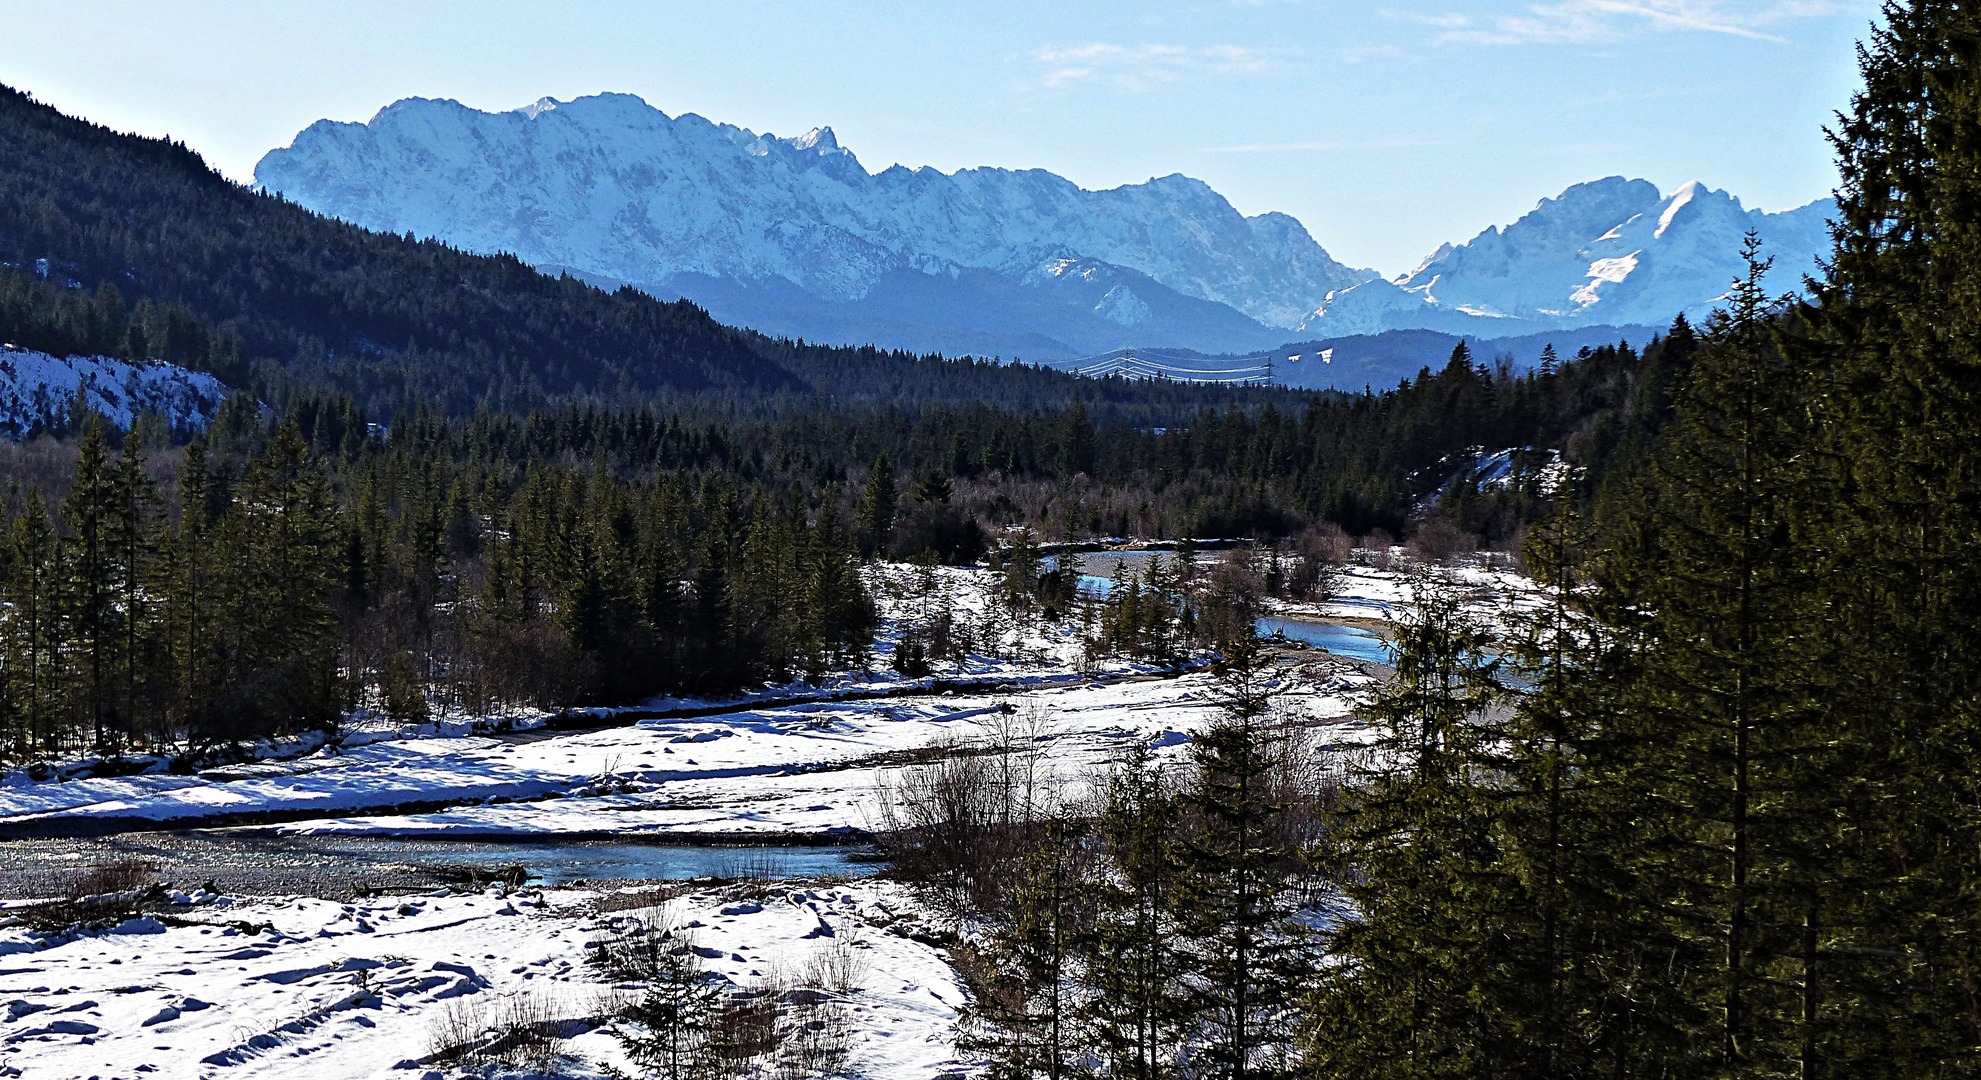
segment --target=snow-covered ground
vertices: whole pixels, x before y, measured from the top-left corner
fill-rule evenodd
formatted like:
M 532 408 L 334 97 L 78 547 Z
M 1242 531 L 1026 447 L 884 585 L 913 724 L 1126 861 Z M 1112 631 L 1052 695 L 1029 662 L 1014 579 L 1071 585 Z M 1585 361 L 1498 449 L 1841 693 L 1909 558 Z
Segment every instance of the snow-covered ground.
M 636 911 L 601 912 L 597 890 L 561 890 L 505 896 L 500 889 L 344 904 L 314 899 L 239 899 L 188 907 L 97 931 L 43 934 L 18 925 L 0 929 L 0 1075 L 33 1078 L 233 1078 L 309 1076 L 313 1079 L 440 1076 L 425 1059 L 464 1003 L 498 1017 L 505 1005 L 527 999 L 566 1024 L 567 1075 L 602 1076 L 599 1066 L 628 1067 L 620 1044 L 601 1023 L 612 979 L 587 961 L 588 947 Z M 796 972 L 819 950 L 838 948 L 855 958 L 854 989 L 845 998 L 854 1036 L 844 1072 L 884 1080 L 921 1080 L 954 1071 L 952 1026 L 966 994 L 939 950 L 900 932 L 917 924 L 916 906 L 902 887 L 883 882 L 813 883 L 710 887 L 667 902 L 663 918 L 685 928 L 703 968 L 734 990 L 754 989 L 775 971 Z
M 1267 601 L 1267 610 L 1276 616 L 1322 620 L 1384 621 L 1410 613 L 1419 577 L 1407 569 L 1383 569 L 1357 563 L 1338 567 L 1332 597 L 1317 603 Z M 1468 614 L 1491 625 L 1504 626 L 1509 616 L 1535 610 L 1543 599 L 1534 581 L 1512 570 L 1470 563 L 1432 571 L 1436 580 L 1457 591 Z M 1390 556 L 1401 564 L 1400 550 Z
M 1019 736 L 1069 776 L 1119 755 L 1132 739 L 1179 747 L 1210 712 L 1212 676 L 1200 671 L 1173 678 L 1142 676 L 1118 682 L 1053 685 L 1013 694 L 943 695 L 805 704 L 519 740 L 484 736 L 393 741 L 256 767 L 247 779 L 153 775 L 12 786 L 0 790 L 0 823 L 29 827 L 119 820 L 185 823 L 246 813 L 323 814 L 268 827 L 308 834 L 433 835 L 728 834 L 740 839 L 771 834 L 852 832 L 877 824 L 877 794 L 886 777 L 940 747 L 995 744 Z M 1310 713 L 1350 725 L 1351 696 L 1366 677 L 1347 667 L 1302 666 L 1299 693 Z M 446 803 L 449 808 L 397 815 L 341 816 L 346 811 Z

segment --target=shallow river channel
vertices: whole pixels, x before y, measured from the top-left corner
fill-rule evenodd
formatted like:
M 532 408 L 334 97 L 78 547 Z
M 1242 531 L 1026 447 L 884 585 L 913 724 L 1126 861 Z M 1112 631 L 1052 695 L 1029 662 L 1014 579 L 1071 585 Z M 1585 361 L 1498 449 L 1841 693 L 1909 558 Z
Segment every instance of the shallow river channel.
M 560 885 L 582 880 L 681 879 L 713 876 L 769 878 L 870 875 L 881 867 L 872 848 L 856 846 L 721 847 L 603 841 L 522 843 L 516 842 L 272 836 L 216 830 L 128 833 L 104 838 L 9 841 L 0 864 L 0 898 L 65 894 L 94 868 L 133 859 L 149 866 L 154 877 L 187 891 L 211 881 L 224 892 L 238 894 L 309 894 L 340 898 L 360 889 L 409 889 L 461 881 L 523 867 L 531 884 Z

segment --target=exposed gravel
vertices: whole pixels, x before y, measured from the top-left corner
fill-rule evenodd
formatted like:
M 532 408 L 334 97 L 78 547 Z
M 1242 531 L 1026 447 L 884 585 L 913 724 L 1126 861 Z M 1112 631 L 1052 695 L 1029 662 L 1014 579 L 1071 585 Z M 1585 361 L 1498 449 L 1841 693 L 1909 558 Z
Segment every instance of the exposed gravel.
M 408 852 L 405 844 L 394 845 L 387 857 L 377 845 L 346 842 L 317 843 L 306 839 L 244 836 L 189 831 L 132 833 L 101 838 L 12 840 L 0 845 L 0 899 L 65 895 L 74 881 L 98 866 L 135 858 L 154 867 L 155 879 L 189 891 L 210 882 L 230 895 L 304 895 L 340 900 L 366 889 L 388 891 L 420 889 L 463 880 L 468 876 L 460 866 L 450 869 L 446 844 L 419 845 L 427 850 Z

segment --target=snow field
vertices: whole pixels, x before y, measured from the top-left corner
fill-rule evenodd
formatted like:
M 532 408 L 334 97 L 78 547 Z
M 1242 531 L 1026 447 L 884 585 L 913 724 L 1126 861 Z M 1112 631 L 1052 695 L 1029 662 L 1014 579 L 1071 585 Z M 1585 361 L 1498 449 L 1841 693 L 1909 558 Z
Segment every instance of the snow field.
M 986 695 L 808 705 L 697 720 L 646 722 L 637 727 L 546 739 L 496 753 L 513 767 L 539 776 L 560 770 L 577 779 L 609 773 L 625 791 L 495 805 L 461 806 L 429 813 L 313 819 L 273 827 L 288 834 L 424 836 L 547 836 L 611 832 L 618 835 L 725 834 L 739 837 L 871 830 L 881 825 L 881 793 L 898 774 L 942 747 L 1023 743 L 1046 770 L 1076 781 L 1095 768 L 1120 758 L 1132 741 L 1150 742 L 1175 754 L 1214 710 L 1211 675 L 1195 672 L 1175 678 L 1051 687 L 1008 698 Z M 1362 734 L 1347 714 L 1364 677 L 1323 665 L 1300 672 L 1303 705 L 1317 718 L 1333 722 L 1351 742 Z
M 598 914 L 600 892 L 571 890 L 527 895 L 495 891 L 343 903 L 316 900 L 244 900 L 222 910 L 192 908 L 166 922 L 144 917 L 104 932 L 44 936 L 15 925 L 0 931 L 0 1075 L 35 1077 L 170 1078 L 310 1076 L 312 1080 L 439 1075 L 425 1062 L 453 1007 L 466 998 L 488 1007 L 523 996 L 537 1001 L 574 1033 L 565 1049 L 595 1063 L 627 1067 L 617 1043 L 602 1026 L 611 991 L 607 976 L 585 960 L 590 947 L 636 911 Z M 952 1069 L 952 1022 L 966 994 L 937 949 L 902 934 L 919 920 L 913 901 L 900 886 L 870 881 L 859 885 L 763 884 L 697 891 L 667 903 L 664 917 L 686 931 L 705 972 L 736 990 L 754 987 L 775 970 L 799 971 L 817 951 L 837 946 L 856 955 L 857 990 L 847 997 L 855 1034 L 848 1071 L 885 1080 L 930 1077 Z

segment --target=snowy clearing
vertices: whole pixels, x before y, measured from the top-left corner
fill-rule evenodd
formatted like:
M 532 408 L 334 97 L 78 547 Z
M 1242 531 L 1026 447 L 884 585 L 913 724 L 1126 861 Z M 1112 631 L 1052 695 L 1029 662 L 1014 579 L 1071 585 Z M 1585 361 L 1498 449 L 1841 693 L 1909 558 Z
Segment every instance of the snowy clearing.
M 208 1077 L 417 1078 L 441 1074 L 425 1060 L 461 1001 L 488 1008 L 527 997 L 564 1023 L 569 1075 L 597 1076 L 597 1065 L 627 1066 L 619 1045 L 603 1024 L 611 979 L 587 961 L 588 947 L 629 912 L 599 914 L 600 892 L 576 889 L 510 895 L 492 891 L 388 899 L 348 904 L 313 899 L 224 901 L 186 907 L 167 922 L 146 916 L 102 931 L 47 935 L 16 926 L 0 929 L 0 1075 L 35 1077 Z M 845 1072 L 884 1080 L 931 1077 L 956 1069 L 950 1028 L 966 994 L 937 948 L 903 935 L 918 925 L 915 903 L 900 886 L 870 881 L 855 885 L 757 883 L 697 891 L 667 902 L 666 915 L 688 930 L 695 953 L 726 988 L 750 988 L 778 969 L 797 970 L 813 952 L 842 943 L 858 958 L 857 989 L 846 996 L 854 1033 Z

